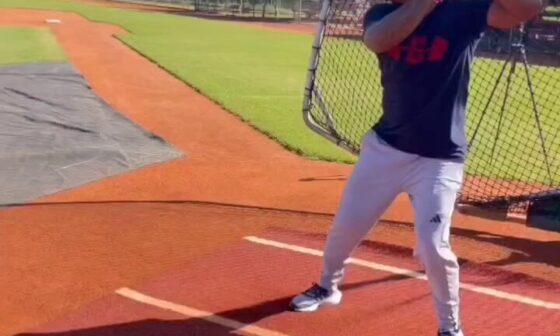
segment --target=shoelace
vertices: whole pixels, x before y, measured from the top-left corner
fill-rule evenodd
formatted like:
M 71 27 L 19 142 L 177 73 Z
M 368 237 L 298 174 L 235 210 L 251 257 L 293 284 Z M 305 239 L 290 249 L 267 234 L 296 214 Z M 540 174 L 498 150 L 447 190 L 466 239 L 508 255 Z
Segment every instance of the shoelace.
M 312 284 L 314 285 L 309 289 L 304 292 L 304 295 L 314 299 L 321 299 L 327 296 L 328 296 L 328 291 L 325 289 L 316 284 Z

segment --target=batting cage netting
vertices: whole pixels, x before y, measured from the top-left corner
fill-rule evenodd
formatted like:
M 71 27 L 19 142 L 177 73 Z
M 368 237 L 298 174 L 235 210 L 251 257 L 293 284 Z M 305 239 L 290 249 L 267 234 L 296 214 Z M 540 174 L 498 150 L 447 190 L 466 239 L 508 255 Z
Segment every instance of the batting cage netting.
M 468 133 L 470 152 L 466 167 L 467 176 L 459 203 L 515 212 L 527 212 L 533 206 L 559 212 L 560 194 L 560 7 L 547 7 L 546 11 L 536 20 L 518 29 L 510 31 L 489 30 L 478 47 L 471 84 L 468 111 Z M 307 123 L 315 131 L 351 152 L 358 154 L 361 139 L 381 115 L 382 89 L 380 85 L 380 72 L 376 57 L 362 43 L 362 17 L 376 1 L 346 0 L 325 0 L 321 11 L 321 24 L 316 38 L 309 74 L 304 110 Z

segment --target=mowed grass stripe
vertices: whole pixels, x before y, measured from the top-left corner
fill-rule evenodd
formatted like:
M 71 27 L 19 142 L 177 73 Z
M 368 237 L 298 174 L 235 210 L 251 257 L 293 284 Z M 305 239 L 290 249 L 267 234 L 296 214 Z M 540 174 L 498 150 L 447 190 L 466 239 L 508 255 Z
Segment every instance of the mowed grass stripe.
M 55 37 L 48 29 L 34 28 L 0 28 L 0 56 L 0 65 L 20 64 L 42 62 L 52 62 L 65 60 L 65 54 L 58 44 Z

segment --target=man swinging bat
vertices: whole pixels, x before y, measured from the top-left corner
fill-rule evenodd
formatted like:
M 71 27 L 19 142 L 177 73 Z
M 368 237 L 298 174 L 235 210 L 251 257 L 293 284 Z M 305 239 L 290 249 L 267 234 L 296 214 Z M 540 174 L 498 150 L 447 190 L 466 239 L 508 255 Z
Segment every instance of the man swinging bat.
M 417 244 L 416 252 L 425 269 L 431 287 L 439 324 L 438 336 L 463 336 L 459 310 L 459 265 L 449 243 L 451 220 L 457 194 L 463 182 L 464 161 L 467 154 L 465 120 L 470 74 L 476 46 L 488 26 L 500 29 L 513 28 L 535 17 L 543 7 L 541 0 L 405 0 L 401 2 L 374 5 L 365 15 L 363 42 L 379 59 L 383 92 L 383 115 L 363 141 L 359 160 L 348 182 L 335 220 L 327 239 L 322 276 L 319 282 L 292 300 L 291 309 L 296 311 L 311 312 L 324 305 L 335 305 L 341 302 L 342 294 L 338 288 L 343 278 L 346 260 L 400 192 L 409 193 L 414 208 Z

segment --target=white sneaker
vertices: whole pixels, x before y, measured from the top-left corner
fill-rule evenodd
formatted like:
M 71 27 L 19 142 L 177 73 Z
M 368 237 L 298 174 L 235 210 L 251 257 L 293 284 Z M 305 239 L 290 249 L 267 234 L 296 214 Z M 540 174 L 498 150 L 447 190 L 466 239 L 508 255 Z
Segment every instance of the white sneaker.
M 438 331 L 438 336 L 464 336 L 464 335 L 461 329 L 455 329 L 457 330 L 445 331 Z
M 315 283 L 313 286 L 294 298 L 290 304 L 290 310 L 298 312 L 311 312 L 315 311 L 321 307 L 321 306 L 330 305 L 332 306 L 337 305 L 341 302 L 342 298 L 342 293 L 338 289 L 330 291 L 322 287 Z

